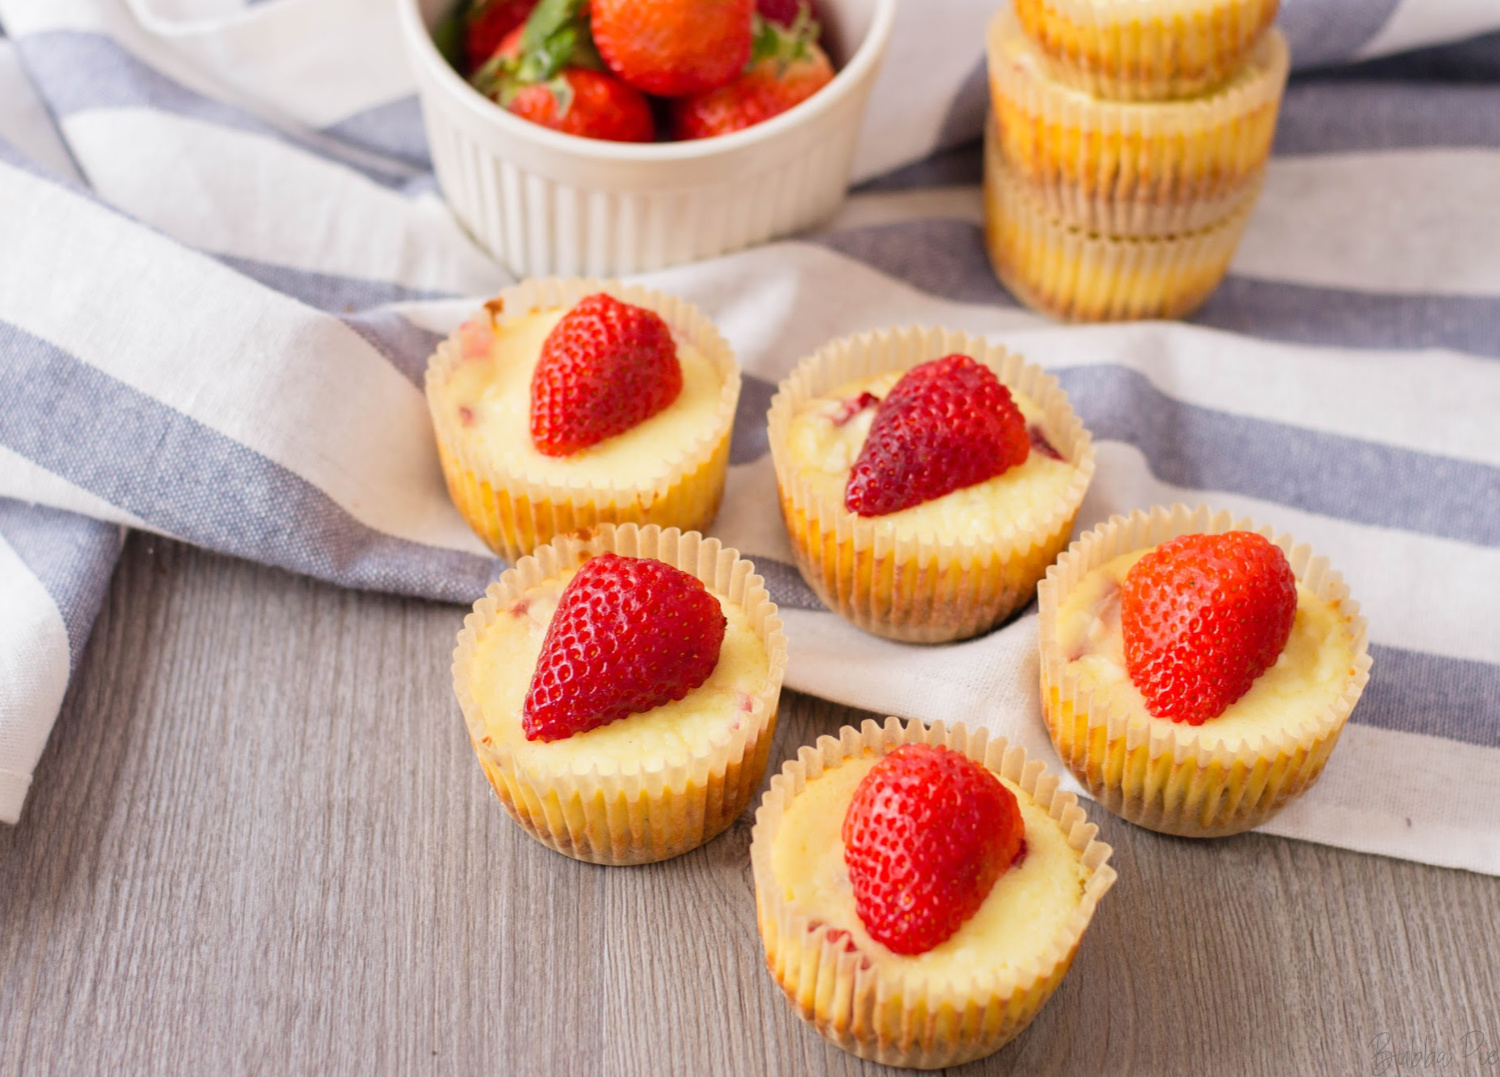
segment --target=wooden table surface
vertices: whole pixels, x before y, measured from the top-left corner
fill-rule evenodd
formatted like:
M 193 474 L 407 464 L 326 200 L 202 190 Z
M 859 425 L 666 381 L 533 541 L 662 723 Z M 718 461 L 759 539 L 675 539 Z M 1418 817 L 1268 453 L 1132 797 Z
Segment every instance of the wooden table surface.
M 873 1074 L 890 1071 L 839 1052 L 798 1021 L 762 967 L 748 859 L 750 815 L 709 846 L 662 865 L 614 870 L 576 863 L 538 846 L 506 818 L 472 757 L 447 672 L 461 608 L 346 591 L 140 535 L 133 536 L 42 763 L 21 825 L 0 830 L 0 1074 Z M 1201 845 L 1137 830 L 1090 805 L 1120 872 L 1060 990 L 1021 1038 L 964 1074 L 1500 1074 L 1500 880 L 1255 835 Z M 794 694 L 785 698 L 772 765 L 859 713 Z

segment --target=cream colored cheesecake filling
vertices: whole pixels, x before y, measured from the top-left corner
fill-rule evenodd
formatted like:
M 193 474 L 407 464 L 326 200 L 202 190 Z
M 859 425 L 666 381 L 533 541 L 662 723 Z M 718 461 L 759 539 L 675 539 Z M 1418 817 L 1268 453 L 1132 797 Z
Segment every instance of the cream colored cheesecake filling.
M 1248 692 L 1217 717 L 1197 728 L 1197 735 L 1215 737 L 1231 747 L 1254 743 L 1262 737 L 1296 732 L 1317 719 L 1332 706 L 1352 676 L 1355 653 L 1353 634 L 1337 607 L 1299 584 L 1297 607 L 1289 640 L 1276 662 L 1257 679 Z M 1056 623 L 1057 645 L 1085 691 L 1105 692 L 1112 711 L 1125 713 L 1136 719 L 1187 731 L 1195 728 L 1151 715 L 1125 667 L 1120 612 L 1120 589 L 1130 568 L 1150 550 L 1142 549 L 1118 556 L 1085 575 L 1060 604 Z
M 708 680 L 682 699 L 557 741 L 527 741 L 522 725 L 523 705 L 548 627 L 572 570 L 558 578 L 546 580 L 532 588 L 482 632 L 475 648 L 470 673 L 473 695 L 482 710 L 491 743 L 507 748 L 522 768 L 551 775 L 588 772 L 619 773 L 651 765 L 684 762 L 705 753 L 749 719 L 757 695 L 763 692 L 769 666 L 767 653 L 743 609 L 716 594 L 728 622 L 717 665 Z
M 942 944 L 920 955 L 899 955 L 870 937 L 858 915 L 844 857 L 842 825 L 856 786 L 881 757 L 873 755 L 848 760 L 814 779 L 788 804 L 771 847 L 771 867 L 784 899 L 825 926 L 831 937 L 847 931 L 849 941 L 871 964 L 916 973 L 933 983 L 1023 968 L 1043 959 L 1079 906 L 1086 875 L 1078 852 L 1070 847 L 1061 827 L 1014 784 L 1001 779 L 1017 797 L 1025 829 L 1025 855 L 1000 876 L 978 911 Z
M 568 309 L 559 307 L 507 318 L 491 331 L 486 313 L 461 329 L 463 361 L 455 365 L 447 382 L 436 390 L 440 407 L 450 412 L 467 432 L 474 452 L 517 478 L 543 483 L 564 484 L 581 481 L 648 488 L 672 473 L 674 449 L 685 449 L 714 430 L 724 382 L 712 361 L 673 331 L 684 384 L 674 403 L 629 430 L 567 457 L 549 457 L 535 450 L 530 437 L 531 382 L 545 339 Z
M 1057 506 L 1073 481 L 1075 468 L 1064 460 L 1056 460 L 1034 447 L 1023 463 L 985 481 L 877 519 L 893 527 L 897 538 L 976 542 L 996 541 L 1032 529 Z M 851 402 L 867 391 L 884 400 L 903 372 L 893 371 L 847 383 L 825 396 L 805 402 L 792 417 L 788 434 L 789 457 L 818 497 L 842 506 L 849 475 L 869 433 L 877 407 L 869 405 L 846 419 Z M 1059 445 L 1056 433 L 1047 429 L 1040 406 L 1012 390 L 1012 396 L 1029 427 L 1038 428 L 1051 445 Z

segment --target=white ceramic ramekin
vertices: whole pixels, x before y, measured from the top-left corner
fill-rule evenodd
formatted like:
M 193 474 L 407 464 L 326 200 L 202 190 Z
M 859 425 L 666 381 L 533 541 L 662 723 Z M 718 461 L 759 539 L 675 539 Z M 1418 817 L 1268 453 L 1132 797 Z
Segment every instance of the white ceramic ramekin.
M 691 142 L 635 144 L 589 140 L 562 134 L 512 116 L 476 92 L 449 66 L 432 41 L 430 30 L 450 8 L 454 0 L 398 0 L 402 31 L 419 89 L 435 171 L 444 195 L 472 234 L 518 275 L 610 276 L 645 271 L 727 252 L 808 227 L 832 213 L 844 197 L 863 110 L 889 38 L 898 0 L 822 0 L 819 10 L 825 22 L 825 42 L 840 70 L 831 84 L 795 108 L 767 122 L 727 136 Z

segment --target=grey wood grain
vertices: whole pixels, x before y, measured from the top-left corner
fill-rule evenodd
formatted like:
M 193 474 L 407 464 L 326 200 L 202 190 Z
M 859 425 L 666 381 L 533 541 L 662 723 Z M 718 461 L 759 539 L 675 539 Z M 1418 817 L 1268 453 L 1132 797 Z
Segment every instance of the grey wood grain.
M 462 609 L 342 590 L 147 537 L 133 537 L 42 764 L 21 826 L 0 830 L 0 1071 L 12 1075 L 121 1073 L 872 1074 L 888 1072 L 837 1051 L 796 1020 L 763 969 L 748 868 L 749 817 L 707 847 L 664 865 L 612 870 L 574 863 L 531 842 L 502 814 L 473 759 L 452 695 L 447 668 Z M 1379 1072 L 1374 1036 L 1389 1032 L 1392 1049 L 1449 1051 L 1448 1073 L 1500 1073 L 1463 1049 L 1472 1030 L 1500 1051 L 1500 880 L 1253 835 L 1203 845 L 1139 831 L 1093 808 L 1121 872 L 1065 982 L 1030 1031 L 965 1074 L 1363 1074 Z M 848 709 L 790 694 L 772 759 L 860 715 Z

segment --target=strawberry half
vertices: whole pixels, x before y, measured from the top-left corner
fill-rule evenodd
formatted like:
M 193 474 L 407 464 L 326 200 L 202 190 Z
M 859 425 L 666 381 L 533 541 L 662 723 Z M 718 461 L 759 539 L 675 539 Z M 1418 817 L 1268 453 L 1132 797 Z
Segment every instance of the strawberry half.
M 534 447 L 546 456 L 567 456 L 632 428 L 673 403 L 681 391 L 683 378 L 671 331 L 663 319 L 654 312 L 600 293 L 584 298 L 558 322 L 544 342 L 531 385 L 530 432 Z
M 1023 846 L 1024 826 L 1015 796 L 990 771 L 962 754 L 942 746 L 909 743 L 896 749 L 871 768 L 856 789 L 843 822 L 844 856 L 856 902 L 856 911 L 871 937 L 899 954 L 923 954 L 952 936 L 981 906 L 999 877 L 1015 861 Z
M 757 18 L 752 56 L 745 70 L 725 86 L 673 100 L 670 105 L 671 138 L 682 140 L 714 137 L 759 124 L 794 107 L 828 84 L 835 76 L 830 60 L 815 41 L 819 29 L 803 6 L 790 27 L 783 27 L 767 19 Z
M 644 142 L 655 139 L 655 123 L 649 102 L 642 93 L 606 72 L 590 38 L 585 0 L 541 0 L 523 26 L 513 29 L 469 80 L 476 89 L 517 116 L 564 133 L 602 140 Z
M 592 33 L 600 54 L 614 74 L 646 93 L 670 98 L 713 89 L 735 79 L 750 58 L 752 49 L 755 0 L 591 0 Z
M 1219 715 L 1248 691 L 1256 679 L 1276 661 L 1289 639 L 1297 604 L 1296 579 L 1282 550 L 1258 534 L 1238 531 L 1216 535 L 1194 534 L 1171 540 L 1142 557 L 1129 571 L 1122 587 L 1120 613 L 1127 670 L 1152 715 L 1195 726 Z
M 717 664 L 727 622 L 719 602 L 698 579 L 665 562 L 603 553 L 585 563 L 568 583 L 549 626 L 524 703 L 523 728 L 528 740 L 556 741 L 683 698 L 709 678 Z
M 1026 461 L 1031 446 L 1024 418 L 1008 390 L 988 367 L 965 355 L 955 354 L 910 368 L 878 406 L 871 428 L 846 484 L 845 507 L 860 516 L 880 516 L 905 509 L 986 480 Z

